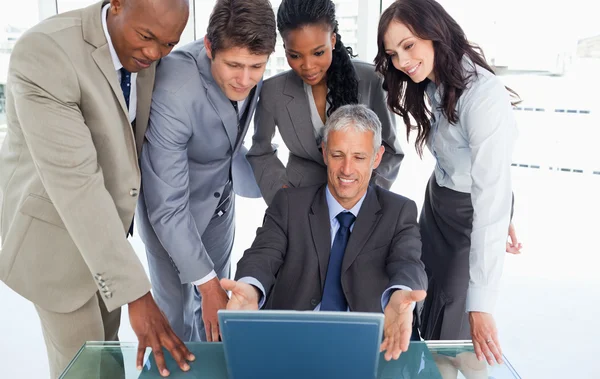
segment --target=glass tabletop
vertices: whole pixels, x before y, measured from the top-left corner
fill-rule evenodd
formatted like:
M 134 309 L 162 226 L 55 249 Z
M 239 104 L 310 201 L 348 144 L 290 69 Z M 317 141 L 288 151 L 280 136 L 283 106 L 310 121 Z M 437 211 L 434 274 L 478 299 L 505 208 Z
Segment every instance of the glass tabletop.
M 407 352 L 402 354 L 398 360 L 387 362 L 380 356 L 377 379 L 521 379 L 505 356 L 503 365 L 490 366 L 485 362 L 479 362 L 475 357 L 472 344 L 468 341 L 429 341 L 425 342 L 412 342 Z M 136 343 L 88 342 L 79 351 L 59 379 L 153 379 L 161 378 L 150 350 L 146 350 L 142 372 L 136 370 L 135 363 L 137 348 Z M 194 379 L 199 378 L 228 379 L 226 362 L 222 343 L 188 343 L 187 346 L 196 357 L 195 362 L 190 362 L 191 370 L 187 372 L 182 372 L 168 353 L 165 353 L 168 368 L 171 372 L 170 378 Z

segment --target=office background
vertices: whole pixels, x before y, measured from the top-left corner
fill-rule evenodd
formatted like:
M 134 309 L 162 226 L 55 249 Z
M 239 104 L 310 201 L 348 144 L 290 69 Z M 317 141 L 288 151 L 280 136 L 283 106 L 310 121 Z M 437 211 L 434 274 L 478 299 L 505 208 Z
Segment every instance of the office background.
M 599 353 L 600 283 L 597 260 L 600 249 L 597 238 L 600 227 L 600 150 L 597 145 L 600 137 L 600 25 L 596 0 L 572 0 L 560 7 L 543 0 L 438 0 L 465 29 L 468 37 L 484 49 L 488 62 L 495 66 L 503 81 L 521 95 L 523 102 L 515 109 L 520 133 L 513 161 L 513 177 L 516 200 L 514 222 L 524 247 L 522 255 L 507 257 L 496 317 L 504 352 L 523 378 L 600 378 L 600 366 L 594 363 Z M 39 321 L 32 305 L 0 283 L 0 377 L 43 378 L 47 376 L 46 354 Z M 1 0 L 0 5 L 0 144 L 5 136 L 4 92 L 10 52 L 21 34 L 40 20 L 57 13 L 92 4 L 94 0 Z M 343 40 L 362 60 L 371 61 L 376 53 L 376 31 L 379 14 L 392 0 L 337 0 L 337 15 Z M 426 182 L 433 168 L 433 159 L 428 153 L 420 161 L 411 142 L 401 139 L 406 156 L 393 190 L 422 203 Z M 237 230 L 233 258 L 235 263 L 253 240 L 256 228 L 260 225 L 265 207 L 263 200 L 237 198 Z M 189 0 L 193 10 L 179 46 L 204 36 L 213 0 Z M 271 56 L 265 78 L 288 69 L 280 37 L 275 53 Z M 124 308 L 121 341 L 136 341 Z M 146 260 L 142 242 L 136 236 L 131 241 L 144 265 Z M 280 156 L 286 161 L 285 145 L 280 144 Z M 404 125 L 398 119 L 399 135 L 404 136 Z M 272 0 L 274 10 L 281 0 Z

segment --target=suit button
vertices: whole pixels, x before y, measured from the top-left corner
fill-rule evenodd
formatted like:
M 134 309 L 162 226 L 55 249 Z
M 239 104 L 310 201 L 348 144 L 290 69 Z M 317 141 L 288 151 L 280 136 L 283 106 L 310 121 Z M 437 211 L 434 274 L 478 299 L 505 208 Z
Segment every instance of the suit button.
M 131 195 L 129 196 L 136 197 L 138 194 L 138 190 L 136 188 L 132 188 L 134 189 L 131 189 L 129 193 Z
M 103 281 L 102 276 L 99 274 L 97 274 L 93 277 L 98 281 Z
M 104 295 L 106 299 L 108 299 L 112 298 L 112 294 L 109 290 L 107 293 L 106 291 Z
M 219 198 L 220 197 L 220 193 L 219 192 L 215 192 L 214 195 L 215 198 Z
M 317 299 L 311 299 L 311 301 L 310 302 L 313 307 L 316 307 L 318 303 Z

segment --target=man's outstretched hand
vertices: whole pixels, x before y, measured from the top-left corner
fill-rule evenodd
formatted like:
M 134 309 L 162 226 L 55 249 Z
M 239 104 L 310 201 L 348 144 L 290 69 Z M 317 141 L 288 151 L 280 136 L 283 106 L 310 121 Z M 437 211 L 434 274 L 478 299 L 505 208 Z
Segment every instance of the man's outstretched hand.
M 384 358 L 388 361 L 391 359 L 398 359 L 401 353 L 408 350 L 409 343 L 412 332 L 413 316 L 413 303 L 421 301 L 426 298 L 426 291 L 422 290 L 409 291 L 405 290 L 396 290 L 392 295 L 384 311 L 385 322 L 384 325 L 384 339 L 380 347 L 381 352 L 386 351 Z

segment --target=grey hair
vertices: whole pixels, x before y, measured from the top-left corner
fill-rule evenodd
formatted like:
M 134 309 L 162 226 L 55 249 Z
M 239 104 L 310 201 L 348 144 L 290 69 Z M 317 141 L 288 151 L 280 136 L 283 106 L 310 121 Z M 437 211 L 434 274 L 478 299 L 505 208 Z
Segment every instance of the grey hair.
M 323 130 L 323 139 L 325 146 L 327 146 L 328 136 L 331 131 L 337 131 L 346 129 L 351 127 L 360 132 L 364 132 L 373 131 L 373 146 L 375 154 L 382 144 L 382 127 L 377 115 L 369 108 L 362 104 L 350 104 L 341 107 L 331 114 L 327 121 Z

